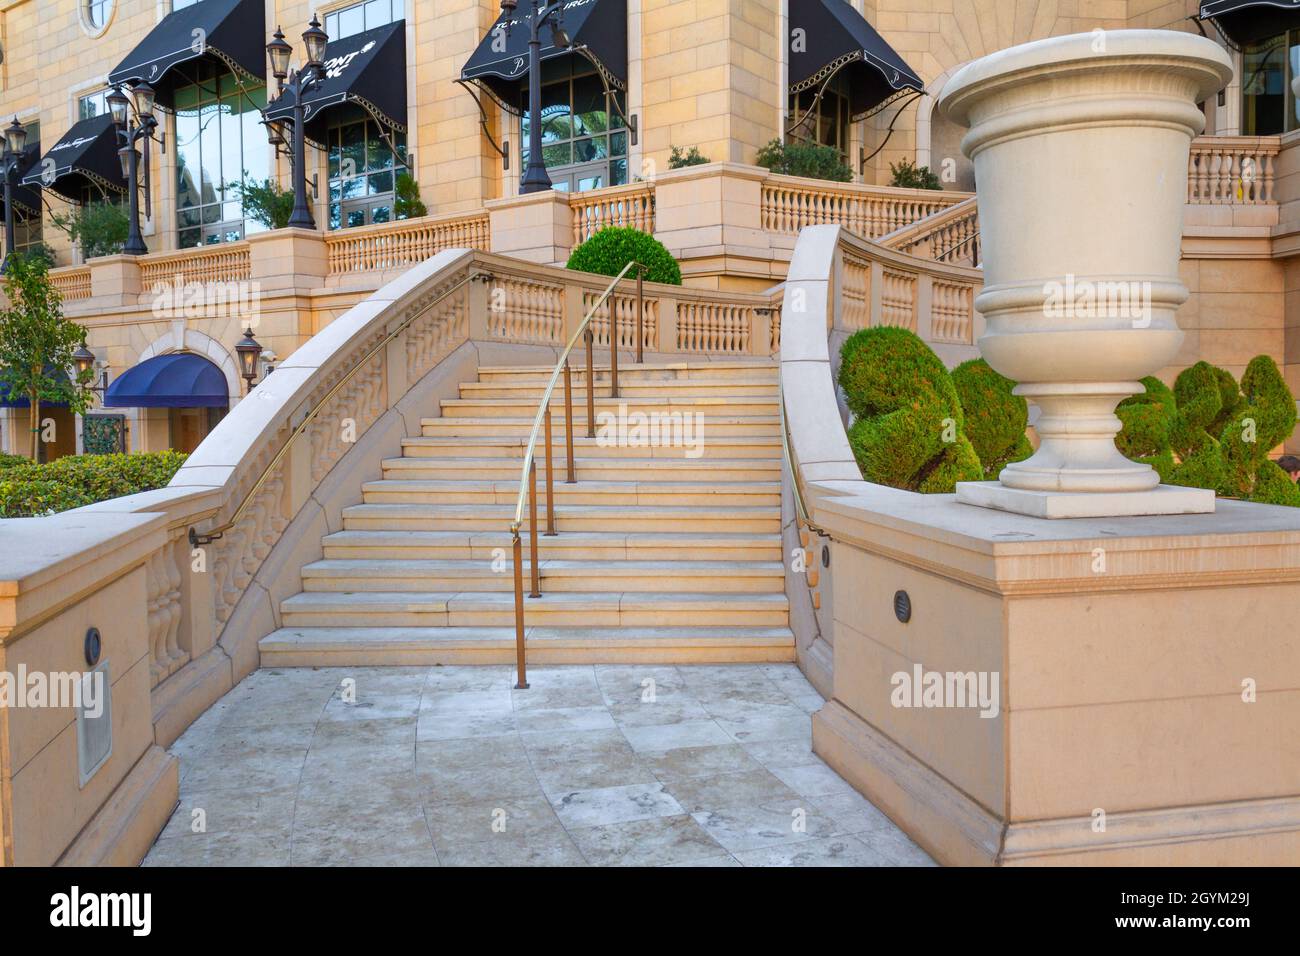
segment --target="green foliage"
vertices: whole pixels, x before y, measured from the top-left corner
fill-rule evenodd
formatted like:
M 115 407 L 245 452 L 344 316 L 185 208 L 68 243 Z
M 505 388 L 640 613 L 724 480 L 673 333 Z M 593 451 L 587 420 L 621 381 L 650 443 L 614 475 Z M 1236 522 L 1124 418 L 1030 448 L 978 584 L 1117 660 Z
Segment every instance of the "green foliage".
M 1294 429 L 1297 418 L 1294 399 L 1274 361 L 1266 355 L 1259 355 L 1250 362 L 1241 380 L 1241 398 L 1219 437 L 1225 467 L 1220 494 L 1261 501 L 1257 495 L 1277 496 L 1275 473 L 1286 475 L 1268 459 L 1268 452 L 1286 440 Z M 1264 488 L 1257 490 L 1262 471 Z
M 974 359 L 961 364 L 952 371 L 951 377 L 964 413 L 964 430 L 982 466 L 985 479 L 995 479 L 1006 464 L 1026 459 L 1034 452 L 1027 436 L 1028 404 L 1024 398 L 1012 394 L 1015 383 L 996 372 L 982 359 Z
M 891 163 L 891 186 L 901 188 L 908 188 L 934 190 L 941 190 L 942 186 L 939 176 L 927 166 L 918 167 L 908 159 L 903 159 L 897 164 Z
M 88 369 L 78 381 L 71 378 L 74 370 L 73 354 L 83 340 L 84 333 L 80 326 L 63 316 L 61 297 L 50 283 L 47 262 L 42 257 L 14 256 L 3 278 L 3 289 L 9 304 L 0 314 L 0 382 L 11 396 L 24 396 L 31 402 L 32 422 L 40 422 L 40 403 L 65 403 L 74 414 L 84 411 L 90 400 L 89 383 L 94 371 Z M 39 432 L 34 428 L 31 435 L 31 456 L 38 458 Z
M 171 450 L 157 453 L 67 456 L 45 464 L 34 464 L 26 460 L 0 467 L 0 518 L 36 516 L 68 510 L 100 501 L 166 486 L 187 456 L 182 453 Z
M 1173 389 L 1176 402 L 1176 410 L 1168 426 L 1170 444 L 1179 461 L 1168 477 L 1168 483 L 1189 487 L 1220 488 L 1224 475 L 1223 453 L 1218 440 L 1212 432 L 1221 418 L 1225 402 L 1224 382 L 1218 370 L 1206 362 L 1202 361 L 1180 372 Z
M 852 171 L 843 161 L 838 151 L 832 147 L 797 141 L 785 143 L 775 139 L 758 150 L 756 164 L 774 173 L 840 182 L 849 182 L 852 178 Z
M 128 214 L 120 203 L 107 200 L 103 200 L 78 206 L 67 212 L 51 214 L 51 222 L 75 244 L 80 246 L 83 257 L 87 259 L 120 253 L 127 239 L 129 231 Z
M 668 165 L 671 170 L 710 163 L 709 159 L 701 154 L 697 147 L 693 146 L 686 150 L 672 145 Z
M 980 480 L 984 473 L 976 451 L 963 431 L 964 415 L 953 380 L 937 356 L 913 332 L 893 327 L 876 327 L 855 332 L 842 346 L 839 381 L 855 419 L 847 434 L 864 478 L 872 482 L 925 493 L 953 492 L 956 481 Z
M 616 276 L 628 262 L 636 261 L 647 267 L 646 280 L 680 286 L 682 282 L 680 267 L 664 245 L 649 235 L 630 227 L 605 227 L 572 250 L 566 268 L 609 276 Z
M 242 181 L 232 184 L 229 188 L 233 190 L 241 202 L 245 215 L 269 229 L 281 229 L 286 227 L 291 217 L 295 202 L 293 190 L 282 190 L 274 179 L 254 180 L 246 178 Z
M 408 172 L 402 172 L 396 176 L 394 189 L 395 193 L 394 212 L 397 219 L 415 218 L 427 215 L 427 208 L 420 198 L 420 191 L 418 181 Z
M 16 466 L 30 464 L 31 460 L 23 456 L 0 453 L 0 470 Z
M 1124 427 L 1115 440 L 1119 451 L 1126 457 L 1152 466 L 1160 476 L 1162 482 L 1168 483 L 1173 472 L 1175 465 L 1169 434 L 1171 423 L 1176 413 L 1176 403 L 1173 391 L 1156 377 L 1149 376 L 1141 380 L 1146 391 L 1126 398 L 1120 404 L 1116 412 Z

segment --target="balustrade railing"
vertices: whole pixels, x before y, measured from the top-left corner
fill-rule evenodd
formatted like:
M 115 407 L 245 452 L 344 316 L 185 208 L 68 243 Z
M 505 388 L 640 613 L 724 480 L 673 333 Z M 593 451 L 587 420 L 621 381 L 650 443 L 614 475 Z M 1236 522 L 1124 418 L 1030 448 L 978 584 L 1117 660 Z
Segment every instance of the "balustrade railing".
M 1189 156 L 1187 202 L 1194 204 L 1258 205 L 1275 203 L 1275 163 L 1281 147 L 1279 137 L 1200 137 L 1193 140 Z
M 159 284 L 182 283 L 180 284 L 248 281 L 251 276 L 251 261 L 248 243 L 244 241 L 200 248 L 145 255 L 140 259 L 142 287 L 147 291 Z
M 809 225 L 839 224 L 866 238 L 883 236 L 969 198 L 969 194 L 935 190 L 910 190 L 830 182 L 803 178 L 771 175 L 762 183 L 761 215 L 763 228 L 793 236 Z
M 573 193 L 567 198 L 573 221 L 573 241 L 575 246 L 583 242 L 600 229 L 612 226 L 633 228 L 652 235 L 655 230 L 654 188 L 648 183 L 636 183 L 627 185 Z
M 92 294 L 91 287 L 91 271 L 89 266 L 75 266 L 51 270 L 49 274 L 52 286 L 58 291 L 65 302 L 88 298 Z
M 471 214 L 424 217 L 330 232 L 325 236 L 329 275 L 400 269 L 429 258 L 442 250 L 452 248 L 470 248 L 488 251 L 490 244 L 489 218 L 486 212 L 476 212 Z

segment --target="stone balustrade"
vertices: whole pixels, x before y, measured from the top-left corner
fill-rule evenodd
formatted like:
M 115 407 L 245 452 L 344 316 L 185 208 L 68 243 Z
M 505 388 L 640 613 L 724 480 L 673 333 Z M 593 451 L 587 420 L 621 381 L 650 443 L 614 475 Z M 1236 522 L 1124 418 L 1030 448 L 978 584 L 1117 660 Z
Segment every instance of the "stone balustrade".
M 1275 164 L 1282 146 L 1278 136 L 1260 137 L 1202 136 L 1193 140 L 1189 158 L 1187 200 L 1189 204 L 1269 205 L 1278 203 L 1275 188 Z

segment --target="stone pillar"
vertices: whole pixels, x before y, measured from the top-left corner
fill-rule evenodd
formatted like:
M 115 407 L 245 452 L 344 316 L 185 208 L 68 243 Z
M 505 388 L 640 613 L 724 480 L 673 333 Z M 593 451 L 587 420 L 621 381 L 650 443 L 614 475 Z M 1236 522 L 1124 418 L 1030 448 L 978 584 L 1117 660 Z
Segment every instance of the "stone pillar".
M 491 251 L 542 264 L 564 265 L 573 247 L 573 219 L 566 192 L 556 190 L 547 190 L 503 199 L 492 200 L 485 203 L 490 219 Z
M 1205 124 L 1197 104 L 1221 89 L 1232 76 L 1231 62 L 1220 46 L 1192 34 L 1160 30 L 1121 30 L 1052 38 L 1008 49 L 962 68 L 947 84 L 939 107 L 944 116 L 970 127 L 962 148 L 976 166 L 986 286 L 975 304 L 988 323 L 978 345 L 991 366 L 1020 384 L 1015 391 L 1040 405 L 1040 449 L 1028 460 L 1007 466 L 997 482 L 960 483 L 960 501 L 1042 517 L 1068 517 L 1209 512 L 1214 508 L 1213 491 L 1160 486 L 1155 470 L 1122 457 L 1113 443 L 1121 425 L 1113 410 L 1124 397 L 1144 391 L 1139 379 L 1170 363 L 1183 339 L 1174 312 L 1189 295 L 1178 274 L 1189 145 Z
M 323 286 L 328 272 L 328 257 L 324 232 L 297 228 L 285 228 L 252 234 L 248 238 L 250 258 L 250 277 L 260 294 L 291 291 L 306 292 Z

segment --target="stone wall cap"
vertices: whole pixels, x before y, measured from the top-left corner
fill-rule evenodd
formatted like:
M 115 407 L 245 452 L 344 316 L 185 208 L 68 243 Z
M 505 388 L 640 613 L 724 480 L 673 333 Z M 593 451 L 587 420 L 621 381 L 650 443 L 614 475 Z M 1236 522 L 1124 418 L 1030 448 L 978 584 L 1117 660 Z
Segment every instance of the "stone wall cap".
M 149 542 L 143 553 L 155 550 L 165 542 L 166 515 L 159 513 L 139 513 L 131 514 L 96 512 L 83 508 L 48 516 L 0 520 L 0 598 L 11 598 L 34 590 L 75 572 L 78 581 L 68 592 L 79 592 L 117 576 L 126 568 L 140 559 L 141 549 L 130 547 L 141 539 L 155 534 L 158 540 Z
M 1204 73 L 1203 94 L 1207 96 L 1226 85 L 1233 77 L 1232 61 L 1224 49 L 1205 37 L 1174 30 L 1149 29 L 1145 30 L 1104 30 L 1047 38 L 1001 50 L 968 64 L 957 72 L 946 85 L 939 102 L 940 114 L 964 125 L 968 124 L 967 114 L 972 92 L 978 87 L 1011 82 L 1031 73 L 1047 74 L 1067 65 L 1077 67 L 1087 65 L 1099 70 L 1112 69 L 1116 60 L 1184 61 L 1184 68 Z

